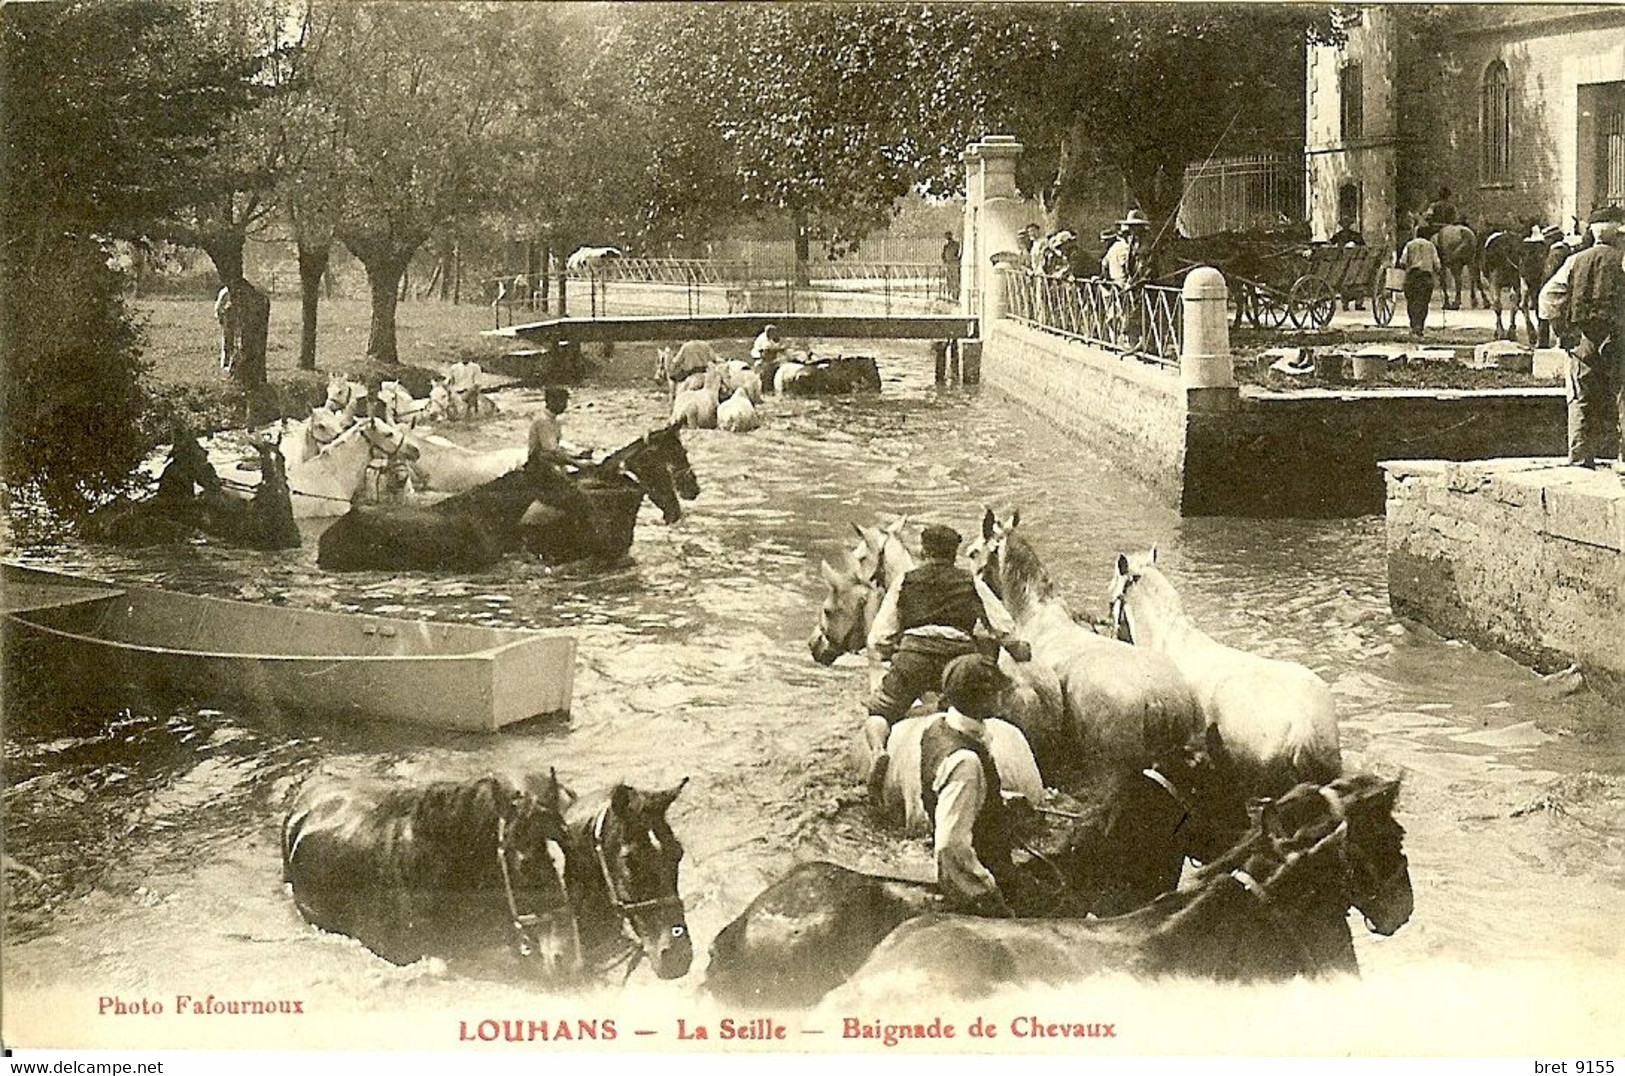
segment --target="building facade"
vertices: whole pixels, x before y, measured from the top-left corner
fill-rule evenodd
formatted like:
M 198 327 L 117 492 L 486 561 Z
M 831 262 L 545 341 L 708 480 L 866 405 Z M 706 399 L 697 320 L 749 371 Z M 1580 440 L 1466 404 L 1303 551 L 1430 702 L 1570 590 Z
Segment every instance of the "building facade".
M 1478 231 L 1533 221 L 1568 224 L 1600 204 L 1625 204 L 1625 6 L 1538 6 L 1466 5 L 1422 8 L 1377 6 L 1360 9 L 1342 46 L 1311 46 L 1308 51 L 1306 126 L 1307 211 L 1315 238 L 1324 238 L 1348 219 L 1373 243 L 1391 246 L 1441 187 L 1448 187 L 1461 216 Z

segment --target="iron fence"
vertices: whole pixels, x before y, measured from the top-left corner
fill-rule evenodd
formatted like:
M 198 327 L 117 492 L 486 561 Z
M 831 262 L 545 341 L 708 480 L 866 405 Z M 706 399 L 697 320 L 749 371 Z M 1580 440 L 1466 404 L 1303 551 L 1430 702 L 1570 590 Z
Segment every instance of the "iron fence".
M 496 328 L 533 316 L 541 318 L 558 309 L 561 292 L 569 315 L 589 318 L 646 314 L 783 313 L 845 313 L 864 314 L 929 313 L 957 307 L 957 274 L 941 263 L 907 262 L 810 262 L 801 281 L 794 263 L 769 265 L 737 260 L 620 257 L 603 258 L 548 280 L 547 285 L 522 273 L 482 281 L 482 292 L 493 307 Z
M 1067 276 L 1045 275 L 1029 269 L 1006 269 L 1001 272 L 1004 282 L 1008 317 L 1044 331 L 1090 343 L 1162 365 L 1178 366 L 1182 337 L 1182 302 L 1180 289 L 1146 285 L 1126 287 L 1098 278 L 1079 279 Z

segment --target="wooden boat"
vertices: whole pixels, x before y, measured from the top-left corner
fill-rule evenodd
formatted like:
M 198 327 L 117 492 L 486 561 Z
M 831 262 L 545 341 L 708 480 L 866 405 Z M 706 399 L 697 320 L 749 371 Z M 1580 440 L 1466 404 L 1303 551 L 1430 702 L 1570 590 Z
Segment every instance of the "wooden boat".
M 324 713 L 400 721 L 457 730 L 490 731 L 530 717 L 568 711 L 571 703 L 576 642 L 569 633 L 506 629 L 295 609 L 176 593 L 5 564 L 0 592 L 4 613 L 7 678 L 49 676 L 51 697 L 79 697 L 85 692 L 128 705 L 133 698 L 180 697 L 209 704 L 237 703 L 260 710 Z

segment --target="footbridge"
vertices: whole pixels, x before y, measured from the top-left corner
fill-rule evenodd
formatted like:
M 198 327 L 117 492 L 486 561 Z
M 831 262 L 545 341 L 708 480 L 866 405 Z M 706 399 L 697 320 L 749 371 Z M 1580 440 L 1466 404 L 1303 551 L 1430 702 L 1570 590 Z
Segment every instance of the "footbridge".
M 977 336 L 977 318 L 960 314 L 891 314 L 887 315 L 755 312 L 744 314 L 684 315 L 647 315 L 583 318 L 562 317 L 519 324 L 486 331 L 483 335 L 518 339 L 553 349 L 567 343 L 621 343 L 754 338 L 768 324 L 776 325 L 782 335 L 809 338 L 891 339 L 957 341 Z

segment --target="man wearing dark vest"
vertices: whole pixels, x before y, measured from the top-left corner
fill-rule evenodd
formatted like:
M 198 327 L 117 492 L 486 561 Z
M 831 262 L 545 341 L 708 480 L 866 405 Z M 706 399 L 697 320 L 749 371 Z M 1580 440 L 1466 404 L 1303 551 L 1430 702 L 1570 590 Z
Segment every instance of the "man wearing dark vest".
M 949 527 L 932 524 L 923 528 L 921 538 L 922 564 L 902 576 L 886 594 L 871 633 L 879 657 L 892 663 L 870 701 L 864 732 L 872 760 L 868 783 L 871 793 L 877 793 L 889 761 L 884 748 L 889 730 L 925 692 L 940 689 L 945 666 L 956 657 L 977 653 L 996 654 L 1000 644 L 1018 661 L 1030 660 L 1030 645 L 996 629 L 972 574 L 954 565 L 961 537 Z M 985 626 L 991 635 L 979 641 L 975 636 L 979 625 Z
M 921 788 L 924 804 L 933 826 L 933 845 L 938 887 L 956 909 L 987 915 L 1008 915 L 1013 842 L 999 776 L 985 739 L 984 721 L 998 713 L 1008 680 L 990 657 L 967 654 L 950 662 L 942 680 L 947 712 L 932 717 L 921 739 Z

